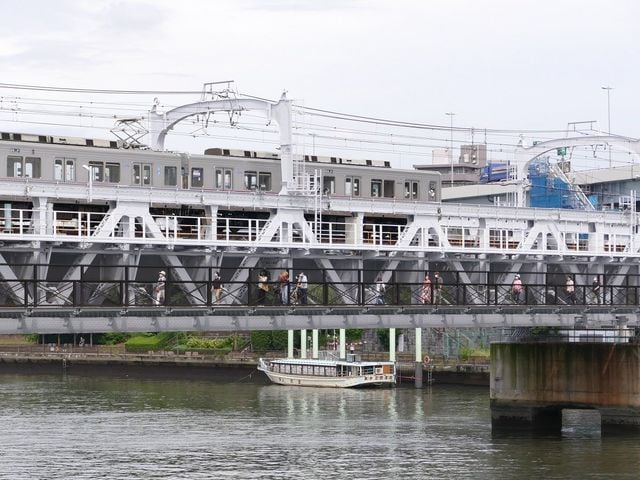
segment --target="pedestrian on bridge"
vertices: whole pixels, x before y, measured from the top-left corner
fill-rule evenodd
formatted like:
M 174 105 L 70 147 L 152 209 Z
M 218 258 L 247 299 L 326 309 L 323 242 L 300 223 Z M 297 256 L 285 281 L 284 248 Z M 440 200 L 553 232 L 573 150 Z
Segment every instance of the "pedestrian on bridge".
M 422 304 L 432 304 L 432 283 L 429 274 L 427 273 L 423 281 L 420 294 L 420 299 Z
M 522 281 L 519 274 L 516 274 L 512 283 L 511 292 L 514 303 L 518 304 L 522 303 L 524 289 Z
M 278 288 L 280 299 L 282 305 L 287 305 L 289 302 L 289 275 L 288 271 L 282 271 L 278 278 Z
M 601 285 L 598 276 L 595 276 L 592 283 L 592 291 L 596 299 L 598 305 L 601 304 Z
M 298 297 L 299 303 L 304 305 L 308 303 L 308 280 L 306 275 L 302 272 L 300 272 L 297 278 L 297 283 Z
M 268 279 L 269 281 L 268 272 L 262 270 L 258 276 L 258 305 L 264 305 L 266 300 L 266 295 L 269 290 Z
M 154 287 L 154 305 L 160 305 L 164 303 L 165 299 L 166 271 L 160 271 L 158 279 Z
M 565 289 L 567 296 L 568 302 L 571 304 L 575 305 L 577 302 L 576 294 L 575 289 L 575 285 L 574 281 L 571 276 L 567 276 L 566 285 L 565 284 Z
M 442 301 L 443 280 L 439 273 L 440 272 L 435 272 L 434 277 L 435 290 L 434 293 L 434 304 L 439 305 Z
M 212 290 L 214 294 L 214 300 L 216 304 L 220 303 L 222 293 L 223 285 L 221 278 L 218 272 L 214 272 L 214 274 L 212 284 Z

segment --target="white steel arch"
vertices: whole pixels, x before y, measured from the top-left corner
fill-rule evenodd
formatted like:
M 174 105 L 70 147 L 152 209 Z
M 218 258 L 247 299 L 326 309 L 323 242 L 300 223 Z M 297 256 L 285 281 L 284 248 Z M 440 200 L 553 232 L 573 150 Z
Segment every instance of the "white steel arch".
M 231 99 L 204 101 L 183 105 L 164 113 L 157 113 L 154 106 L 149 113 L 149 129 L 150 147 L 154 150 L 163 150 L 167 133 L 179 122 L 189 117 L 218 111 L 235 112 L 249 110 L 265 110 L 269 123 L 273 118 L 278 124 L 280 136 L 280 151 L 282 182 L 280 194 L 286 194 L 294 189 L 295 183 L 293 168 L 292 130 L 291 107 L 291 101 L 286 98 L 287 94 L 283 93 L 279 101 L 275 103 L 258 99 Z
M 588 146 L 614 144 L 622 150 L 630 153 L 640 161 L 640 141 L 628 137 L 608 135 L 598 135 L 596 136 L 585 136 L 556 139 L 540 142 L 528 147 L 520 145 L 516 148 L 515 155 L 517 172 L 518 188 L 516 189 L 517 199 L 517 207 L 526 207 L 526 186 L 527 170 L 530 163 L 541 155 L 555 149 L 565 147 Z M 524 155 L 528 158 L 523 162 L 518 161 L 518 157 Z

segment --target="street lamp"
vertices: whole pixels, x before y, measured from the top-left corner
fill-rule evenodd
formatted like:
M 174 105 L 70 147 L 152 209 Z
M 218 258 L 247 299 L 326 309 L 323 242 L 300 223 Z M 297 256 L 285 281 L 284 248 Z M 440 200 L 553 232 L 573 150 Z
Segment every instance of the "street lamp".
M 606 90 L 607 94 L 607 104 L 608 126 L 608 132 L 607 130 L 608 135 L 611 135 L 611 126 L 610 105 L 610 92 L 613 88 L 614 87 L 606 86 L 602 86 L 601 89 Z M 609 144 L 609 168 L 613 167 L 612 166 L 611 153 L 611 149 Z
M 453 145 L 453 117 L 457 114 L 453 112 L 446 112 L 445 114 L 450 117 L 450 143 L 451 165 L 451 171 L 450 186 L 453 187 L 454 183 L 454 168 Z
M 88 175 L 89 181 L 88 179 L 89 193 L 89 201 L 91 204 L 92 200 L 93 179 L 93 168 L 84 164 L 81 167 L 88 171 Z

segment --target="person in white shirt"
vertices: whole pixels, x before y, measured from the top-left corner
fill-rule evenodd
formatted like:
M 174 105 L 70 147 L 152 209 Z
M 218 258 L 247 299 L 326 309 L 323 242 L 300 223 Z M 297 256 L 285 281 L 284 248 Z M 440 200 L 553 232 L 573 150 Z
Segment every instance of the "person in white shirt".
M 565 288 L 567 296 L 568 299 L 570 304 L 576 305 L 577 301 L 575 290 L 575 285 L 573 280 L 571 276 L 567 276 L 566 284 Z
M 298 292 L 299 304 L 308 304 L 308 283 L 307 276 L 302 272 L 300 272 L 297 278 L 297 284 Z
M 154 288 L 154 305 L 160 305 L 164 303 L 165 297 L 166 271 L 160 271 L 159 276 Z

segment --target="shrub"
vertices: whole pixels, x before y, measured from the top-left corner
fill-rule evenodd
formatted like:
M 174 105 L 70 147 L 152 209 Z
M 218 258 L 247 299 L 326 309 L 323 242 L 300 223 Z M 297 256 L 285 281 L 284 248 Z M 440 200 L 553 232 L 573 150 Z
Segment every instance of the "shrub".
M 144 352 L 163 349 L 173 340 L 175 335 L 169 332 L 162 332 L 164 333 L 153 334 L 149 333 L 147 334 L 137 335 L 129 338 L 125 344 L 126 351 L 137 352 Z
M 268 331 L 251 331 L 251 341 L 254 351 L 264 352 L 271 349 L 272 344 L 271 339 L 271 333 Z

